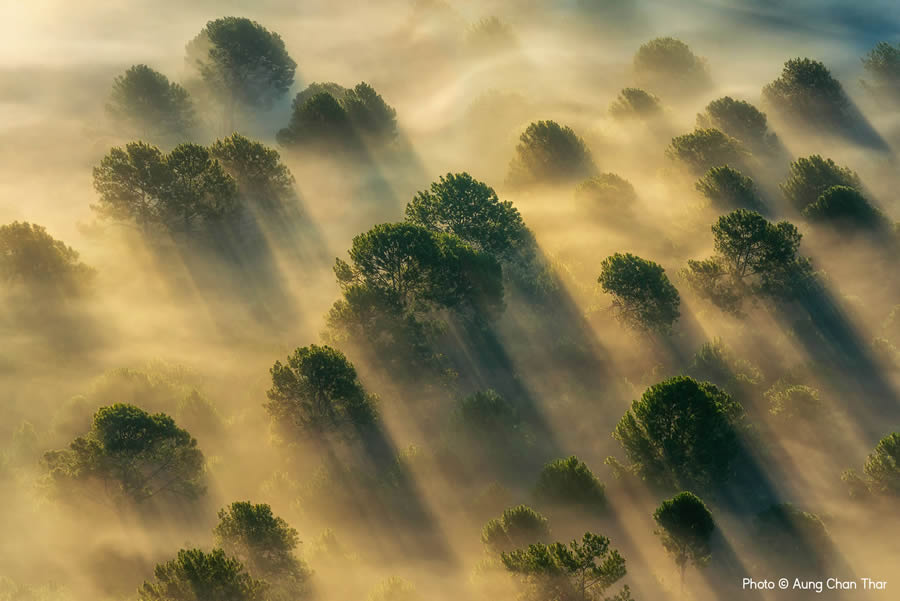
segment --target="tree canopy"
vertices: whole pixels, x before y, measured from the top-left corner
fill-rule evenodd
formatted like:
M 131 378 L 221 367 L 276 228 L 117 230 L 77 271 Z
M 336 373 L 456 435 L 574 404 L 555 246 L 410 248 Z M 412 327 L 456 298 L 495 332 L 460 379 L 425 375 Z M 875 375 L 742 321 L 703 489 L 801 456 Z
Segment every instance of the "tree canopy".
M 266 210 L 280 208 L 293 195 L 295 180 L 289 169 L 285 166 L 276 150 L 261 143 L 250 139 L 240 134 L 235 133 L 228 137 L 218 140 L 209 147 L 210 156 L 221 163 L 223 169 L 235 180 L 243 205 Z
M 845 186 L 862 190 L 862 183 L 858 175 L 851 169 L 837 165 L 832 159 L 826 159 L 819 155 L 812 155 L 808 157 L 801 157 L 791 163 L 789 175 L 785 181 L 780 184 L 782 192 L 798 211 L 802 211 L 809 205 L 817 201 L 821 194 L 833 186 Z
M 579 184 L 575 191 L 575 197 L 577 202 L 586 209 L 612 219 L 620 218 L 630 213 L 638 199 L 637 194 L 632 184 L 627 180 L 613 173 L 604 173 L 588 179 Z
M 864 476 L 860 476 L 853 470 L 848 470 L 843 474 L 843 478 L 850 486 L 851 495 L 856 496 L 863 492 L 870 492 L 875 494 L 896 497 L 900 496 L 900 432 L 894 432 L 887 435 L 880 440 L 872 452 L 867 457 L 863 468 Z
M 688 45 L 682 41 L 671 37 L 660 37 L 649 41 L 641 46 L 636 53 L 633 60 L 633 68 L 639 83 L 644 87 L 658 93 L 676 95 L 692 95 L 703 91 L 711 85 L 706 60 L 694 54 Z
M 818 572 L 824 567 L 823 560 L 831 546 L 830 536 L 820 518 L 814 514 L 800 510 L 789 503 L 774 505 L 758 513 L 753 520 L 754 537 L 761 554 L 768 559 L 767 563 L 783 567 L 786 563 L 795 569 L 800 569 L 803 573 Z
M 623 88 L 616 99 L 610 104 L 609 111 L 612 117 L 622 120 L 627 119 L 647 119 L 660 115 L 663 109 L 659 98 L 653 94 L 639 88 Z
M 866 72 L 871 79 L 862 82 L 864 87 L 873 92 L 881 98 L 891 99 L 895 102 L 900 101 L 900 43 L 892 45 L 888 42 L 879 42 L 862 60 Z
M 226 555 L 222 549 L 214 549 L 208 553 L 196 548 L 180 550 L 175 558 L 156 566 L 153 581 L 145 582 L 138 591 L 138 601 L 261 601 L 266 598 L 266 587 L 264 583 L 251 577 L 245 570 L 240 561 Z
M 674 137 L 665 152 L 667 157 L 674 161 L 681 161 L 691 170 L 698 174 L 703 173 L 714 167 L 724 165 L 742 165 L 750 155 L 739 141 L 717 129 L 697 129 L 690 133 Z
M 521 135 L 515 151 L 515 155 L 510 164 L 507 179 L 508 183 L 517 187 L 539 184 L 555 184 L 576 181 L 594 175 L 596 171 L 591 152 L 582 138 L 577 135 L 570 127 L 560 125 L 553 120 L 532 122 Z
M 481 540 L 490 551 L 495 553 L 508 552 L 539 542 L 547 542 L 550 536 L 550 530 L 547 518 L 526 505 L 519 505 L 504 510 L 500 517 L 489 520 L 482 529 Z
M 660 265 L 628 253 L 616 253 L 603 260 L 598 280 L 603 291 L 613 296 L 613 305 L 620 319 L 629 326 L 639 330 L 668 331 L 679 316 L 680 297 L 677 290 L 671 283 Z
M 124 126 L 128 133 L 153 140 L 161 141 L 186 138 L 197 125 L 195 109 L 188 92 L 178 83 L 172 82 L 164 75 L 143 64 L 131 66 L 124 74 L 115 78 L 106 108 L 108 113 L 119 126 Z
M 796 124 L 811 128 L 821 128 L 823 121 L 833 126 L 845 127 L 851 117 L 851 104 L 841 84 L 831 74 L 828 68 L 821 62 L 806 58 L 793 58 L 785 63 L 781 76 L 762 89 L 763 101 L 782 117 Z
M 614 437 L 621 443 L 630 462 L 629 469 L 646 481 L 663 489 L 692 488 L 698 490 L 707 490 L 723 485 L 731 475 L 740 451 L 740 433 L 744 426 L 743 408 L 728 393 L 708 382 L 699 382 L 687 376 L 677 376 L 651 386 L 632 405 L 615 428 Z
M 769 131 L 766 115 L 750 103 L 726 96 L 709 102 L 703 113 L 697 115 L 697 127 L 702 129 L 715 128 L 740 141 L 755 152 L 770 152 L 780 148 L 780 143 L 776 135 Z
M 534 490 L 534 498 L 543 506 L 562 508 L 569 507 L 591 513 L 601 512 L 606 508 L 605 487 L 584 462 L 573 456 L 563 459 L 559 459 L 545 465 L 540 474 Z
M 224 108 L 224 126 L 226 135 L 234 131 L 235 111 L 239 108 L 254 108 L 269 109 L 275 100 L 284 95 L 293 83 L 297 64 L 289 55 L 282 39 L 277 33 L 271 32 L 257 22 L 237 17 L 226 17 L 209 21 L 201 31 L 186 47 L 188 67 L 197 71 L 204 86 Z
M 686 565 L 690 563 L 696 566 L 703 566 L 711 556 L 710 539 L 715 527 L 711 512 L 700 498 L 689 492 L 681 492 L 661 504 L 653 514 L 654 519 L 660 527 L 657 532 L 661 537 L 663 545 L 675 561 L 680 570 L 683 584 Z
M 406 221 L 423 227 L 434 232 L 447 232 L 455 235 L 476 249 L 501 257 L 506 257 L 523 244 L 532 240 L 520 214 L 510 201 L 500 201 L 494 189 L 466 173 L 449 173 L 432 183 L 429 190 L 420 191 L 406 207 Z
M 741 208 L 759 212 L 764 212 L 764 207 L 753 180 L 739 171 L 727 165 L 710 168 L 696 184 L 696 188 L 703 196 L 707 198 L 715 209 L 722 211 L 730 211 Z
M 267 393 L 269 401 L 265 407 L 276 427 L 290 436 L 302 436 L 336 430 L 347 432 L 372 425 L 377 420 L 376 397 L 366 393 L 358 378 L 354 367 L 342 352 L 328 346 L 311 345 L 296 349 L 284 364 L 277 360 L 271 369 L 272 387 Z
M 90 431 L 72 442 L 68 449 L 48 452 L 43 457 L 52 482 L 66 491 L 73 485 L 88 486 L 99 484 L 112 502 L 127 500 L 139 503 L 160 495 L 194 500 L 206 491 L 203 482 L 204 458 L 191 434 L 177 426 L 172 418 L 162 413 L 151 414 L 133 405 L 118 403 L 98 410 L 94 416 Z M 94 490 L 86 494 L 99 494 Z
M 84 292 L 95 276 L 95 270 L 79 260 L 79 253 L 61 241 L 52 237 L 43 226 L 26 222 L 15 222 L 0 226 L 0 276 L 7 290 L 13 290 L 20 286 L 33 295 L 45 296 L 50 295 L 76 296 Z
M 889 224 L 887 217 L 877 208 L 872 205 L 864 195 L 855 188 L 847 186 L 833 186 L 828 188 L 820 195 L 816 201 L 806 206 L 802 212 L 804 217 L 812 221 L 821 222 L 827 222 L 837 225 L 842 224 L 867 229 L 886 228 Z

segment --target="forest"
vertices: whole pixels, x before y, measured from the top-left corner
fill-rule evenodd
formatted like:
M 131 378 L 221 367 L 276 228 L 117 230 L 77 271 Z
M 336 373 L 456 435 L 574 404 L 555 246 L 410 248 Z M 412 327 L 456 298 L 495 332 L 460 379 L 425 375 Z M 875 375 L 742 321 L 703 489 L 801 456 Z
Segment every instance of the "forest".
M 554 601 L 881 600 L 900 599 L 900 269 L 900 4 L 887 0 L 702 0 L 271 0 L 41 1 L 0 7 L 0 543 L 0 601 Z

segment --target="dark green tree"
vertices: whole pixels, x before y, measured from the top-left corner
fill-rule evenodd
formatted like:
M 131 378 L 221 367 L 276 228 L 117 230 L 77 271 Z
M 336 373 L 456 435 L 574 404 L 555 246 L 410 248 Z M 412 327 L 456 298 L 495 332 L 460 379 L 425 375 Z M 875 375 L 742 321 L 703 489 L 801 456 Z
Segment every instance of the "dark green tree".
M 697 115 L 697 127 L 701 129 L 715 128 L 740 141 L 755 152 L 771 152 L 780 149 L 780 142 L 775 134 L 769 131 L 766 115 L 750 103 L 726 96 L 710 102 L 703 113 Z
M 692 95 L 706 90 L 711 84 L 706 60 L 694 54 L 686 43 L 671 37 L 662 37 L 651 40 L 640 47 L 634 56 L 633 67 L 636 78 L 643 88 L 665 95 Z
M 871 79 L 862 83 L 865 88 L 874 93 L 877 97 L 895 101 L 900 100 L 900 43 L 893 45 L 887 42 L 879 42 L 862 60 L 866 72 Z
M 183 549 L 179 551 L 176 558 L 155 567 L 153 581 L 145 582 L 138 591 L 138 601 L 263 601 L 266 597 L 266 585 L 247 574 L 239 560 L 226 556 L 223 550 L 217 548 L 207 553 L 199 549 Z
M 690 377 L 678 376 L 653 385 L 645 391 L 640 400 L 636 400 L 616 426 L 614 437 L 621 443 L 630 462 L 629 470 L 654 485 L 664 489 L 692 488 L 700 490 L 708 490 L 724 484 L 733 472 L 734 464 L 740 453 L 740 432 L 744 427 L 743 409 L 729 394 L 708 382 L 699 382 Z
M 226 138 L 218 140 L 209 148 L 210 156 L 219 162 L 227 173 L 234 179 L 244 205 L 265 210 L 270 210 L 280 208 L 293 195 L 295 180 L 288 168 L 281 161 L 279 153 L 272 148 L 236 133 Z
M 889 220 L 880 210 L 872 205 L 858 189 L 847 186 L 832 186 L 824 191 L 816 201 L 806 206 L 802 212 L 804 217 L 812 221 L 846 225 L 866 229 L 888 228 Z
M 864 476 L 860 477 L 854 470 L 847 470 L 841 478 L 851 486 L 851 495 L 856 496 L 863 492 L 870 492 L 881 495 L 896 497 L 900 496 L 900 432 L 893 432 L 880 440 L 871 454 L 868 455 L 863 468 Z
M 171 175 L 167 165 L 165 156 L 159 148 L 142 142 L 131 142 L 123 148 L 114 147 L 93 170 L 93 186 L 100 196 L 98 204 L 91 206 L 100 216 L 117 221 L 135 223 L 145 235 L 163 222 L 167 211 L 165 200 L 170 185 Z
M 279 131 L 276 137 L 279 144 L 286 147 L 294 147 L 302 145 L 310 145 L 331 148 L 349 147 L 356 143 L 351 124 L 345 109 L 337 99 L 328 92 L 320 92 L 298 104 L 295 99 L 291 118 L 287 127 Z
M 515 407 L 494 390 L 488 389 L 470 394 L 459 401 L 457 408 L 457 416 L 461 426 L 472 433 L 475 438 L 486 440 L 508 439 L 518 431 L 521 424 L 521 418 Z
M 830 537 L 820 518 L 814 514 L 800 510 L 789 503 L 773 505 L 757 514 L 753 521 L 753 534 L 760 556 L 764 558 L 769 566 L 782 569 L 787 565 L 805 575 L 820 574 L 825 567 L 824 562 L 832 545 Z
M 203 480 L 204 458 L 191 434 L 177 426 L 172 418 L 162 413 L 150 414 L 135 406 L 119 403 L 99 409 L 94 416 L 91 429 L 86 435 L 76 438 L 67 449 L 45 452 L 44 459 L 51 481 L 64 494 L 73 486 L 102 485 L 101 490 L 112 501 L 128 500 L 140 503 L 158 495 L 195 499 L 205 491 Z M 99 491 L 88 488 L 86 493 L 96 495 Z
M 67 296 L 77 296 L 85 291 L 95 276 L 95 270 L 79 260 L 79 253 L 61 241 L 52 237 L 43 226 L 19 221 L 0 226 L 0 276 L 7 291 L 11 291 L 21 287 L 32 296 L 37 297 L 56 296 L 60 294 Z
M 434 232 L 447 232 L 455 235 L 473 247 L 499 257 L 507 257 L 523 244 L 532 239 L 518 211 L 510 201 L 500 201 L 494 189 L 466 173 L 449 173 L 432 183 L 429 190 L 420 191 L 406 207 L 406 221 L 426 228 Z
M 634 119 L 649 119 L 662 114 L 662 106 L 658 97 L 640 88 L 623 88 L 616 99 L 610 104 L 609 111 L 611 116 L 619 120 Z
M 686 374 L 700 381 L 708 381 L 721 388 L 739 393 L 745 387 L 758 385 L 762 379 L 762 375 L 757 367 L 748 361 L 736 357 L 733 352 L 719 337 L 709 342 L 704 343 L 692 358 Z
M 275 101 L 286 93 L 294 82 L 296 63 L 289 55 L 280 36 L 252 20 L 236 17 L 226 17 L 209 21 L 201 31 L 186 47 L 188 67 L 196 70 L 209 93 L 224 107 L 223 124 L 226 135 L 234 132 L 235 114 L 238 109 L 269 109 Z
M 371 140 L 382 141 L 390 141 L 397 137 L 398 132 L 397 127 L 396 110 L 385 102 L 381 95 L 376 92 L 374 88 L 365 82 L 361 82 L 346 92 L 340 101 L 352 125 L 357 133 Z
M 714 167 L 724 165 L 743 165 L 750 155 L 739 141 L 717 129 L 698 129 L 690 133 L 674 137 L 665 152 L 667 157 L 674 161 L 681 161 L 692 171 L 698 174 L 704 173 Z
M 753 180 L 739 171 L 727 165 L 711 168 L 696 184 L 697 190 L 708 199 L 714 208 L 721 211 L 730 211 L 741 208 L 759 212 L 763 211 L 764 207 Z
M 542 543 L 531 544 L 526 548 L 500 554 L 501 560 L 507 570 L 522 577 L 528 587 L 527 598 L 537 601 L 547 599 L 563 601 L 591 601 L 601 598 L 601 595 L 626 575 L 625 559 L 615 549 L 609 550 L 609 538 L 586 532 L 581 541 L 573 540 L 568 545 L 558 542 L 547 545 Z M 621 592 L 606 601 L 632 601 L 629 588 L 626 584 Z
M 780 77 L 763 88 L 762 95 L 764 102 L 783 118 L 789 120 L 795 124 L 814 129 L 821 129 L 825 123 L 832 127 L 845 128 L 851 119 L 852 105 L 842 86 L 831 74 L 827 67 L 821 62 L 805 58 L 794 58 L 786 62 Z
M 819 155 L 800 158 L 791 163 L 789 176 L 780 186 L 783 193 L 798 211 L 802 211 L 809 205 L 817 201 L 823 192 L 834 186 L 845 186 L 862 190 L 862 182 L 856 173 L 848 168 L 839 166 L 830 159 L 825 159 Z
M 153 140 L 162 141 L 188 137 L 196 125 L 196 117 L 194 107 L 187 90 L 175 82 L 170 82 L 166 76 L 143 64 L 131 66 L 124 74 L 115 78 L 106 108 L 112 119 L 128 133 Z
M 516 187 L 537 184 L 556 184 L 580 180 L 595 174 L 596 170 L 591 153 L 583 139 L 567 126 L 560 126 L 557 122 L 546 120 L 531 123 L 521 135 L 516 149 L 516 153 L 509 166 L 508 183 Z
M 212 157 L 208 149 L 197 144 L 185 143 L 174 148 L 166 157 L 166 165 L 169 171 L 170 177 L 163 199 L 165 212 L 164 217 L 169 228 L 176 231 L 181 231 L 189 241 L 195 223 L 220 219 L 236 209 L 237 203 L 237 187 L 234 178 L 227 174 L 219 162 Z
M 679 317 L 680 298 L 677 290 L 671 283 L 660 265 L 628 253 L 616 253 L 603 260 L 598 280 L 603 291 L 613 296 L 613 306 L 622 321 L 634 329 L 666 332 L 670 330 L 673 324 Z
M 292 103 L 294 107 L 303 105 L 307 100 L 320 93 L 325 92 L 331 95 L 340 103 L 350 90 L 334 82 L 312 82 L 304 89 L 296 95 Z
M 504 510 L 500 518 L 495 518 L 488 521 L 482 529 L 481 540 L 488 550 L 494 553 L 509 552 L 519 548 L 523 548 L 533 543 L 546 542 L 550 536 L 550 530 L 547 518 L 526 505 L 519 505 Z
M 332 430 L 343 430 L 364 428 L 372 425 L 377 420 L 376 397 L 366 393 L 353 366 L 343 353 L 328 346 L 312 345 L 296 349 L 284 365 L 278 360 L 270 370 L 273 386 L 267 393 L 269 402 L 264 405 L 275 426 L 283 432 L 292 437 L 323 433 Z
M 661 536 L 663 545 L 675 561 L 680 570 L 682 589 L 684 585 L 685 570 L 689 563 L 698 567 L 706 564 L 711 556 L 710 539 L 715 528 L 712 514 L 702 500 L 691 492 L 682 492 L 665 501 L 658 507 L 653 516 L 659 527 L 657 534 Z
M 769 403 L 769 411 L 772 415 L 789 420 L 799 419 L 812 421 L 823 414 L 823 405 L 818 391 L 814 388 L 802 384 L 782 385 L 776 384 L 766 391 L 765 396 Z
M 605 487 L 584 462 L 573 456 L 563 459 L 559 459 L 545 465 L 540 474 L 534 490 L 534 497 L 542 506 L 557 507 L 570 507 L 590 513 L 602 512 L 606 508 Z
M 307 596 L 309 590 L 310 570 L 304 562 L 295 556 L 295 550 L 300 543 L 298 533 L 281 518 L 274 515 L 269 505 L 246 502 L 235 502 L 218 512 L 219 523 L 214 530 L 216 545 L 243 564 L 252 576 L 265 581 L 269 585 L 267 599 L 286 600 Z

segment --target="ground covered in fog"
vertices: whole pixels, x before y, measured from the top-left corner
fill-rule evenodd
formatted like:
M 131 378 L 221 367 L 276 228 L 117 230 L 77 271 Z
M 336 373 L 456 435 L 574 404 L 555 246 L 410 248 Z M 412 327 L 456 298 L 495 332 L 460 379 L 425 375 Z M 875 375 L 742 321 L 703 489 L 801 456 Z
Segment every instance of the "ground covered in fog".
M 0 601 L 128 599 L 143 601 L 434 600 L 893 599 L 900 489 L 900 318 L 898 157 L 900 134 L 900 12 L 893 2 L 586 0 L 445 0 L 74 3 L 48 0 L 0 8 L 0 508 Z

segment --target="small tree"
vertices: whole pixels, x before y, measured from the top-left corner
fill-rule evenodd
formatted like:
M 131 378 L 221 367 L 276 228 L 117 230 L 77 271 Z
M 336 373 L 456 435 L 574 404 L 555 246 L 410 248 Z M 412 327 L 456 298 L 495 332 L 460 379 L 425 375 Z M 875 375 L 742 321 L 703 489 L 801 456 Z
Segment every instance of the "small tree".
M 500 201 L 494 189 L 466 173 L 449 173 L 430 185 L 428 190 L 418 192 L 405 209 L 406 221 L 426 228 L 435 232 L 447 232 L 455 235 L 473 247 L 501 257 L 506 256 L 531 238 L 519 212 L 510 201 Z
M 697 127 L 702 129 L 715 128 L 737 139 L 756 152 L 771 152 L 781 147 L 776 135 L 768 130 L 767 116 L 750 103 L 725 96 L 709 103 L 702 114 L 697 114 Z
M 893 45 L 887 42 L 879 42 L 862 60 L 865 69 L 872 81 L 862 81 L 864 87 L 882 98 L 891 99 L 896 103 L 900 98 L 900 44 Z
M 638 198 L 633 185 L 627 180 L 613 173 L 604 173 L 590 178 L 579 184 L 575 191 L 576 202 L 588 210 L 613 219 L 622 217 L 630 213 Z
M 700 498 L 689 492 L 682 492 L 665 501 L 658 507 L 653 516 L 659 527 L 657 534 L 661 536 L 663 546 L 673 557 L 680 571 L 682 590 L 684 585 L 685 570 L 689 563 L 699 567 L 706 564 L 711 556 L 710 539 L 715 527 L 711 512 Z
M 670 160 L 683 162 L 688 168 L 696 173 L 703 173 L 714 167 L 724 165 L 740 165 L 744 163 L 749 154 L 738 140 L 717 129 L 699 129 L 690 133 L 674 137 L 665 152 Z
M 573 540 L 567 545 L 557 542 L 548 545 L 541 543 L 531 544 L 526 548 L 500 554 L 501 560 L 508 571 L 521 575 L 529 586 L 529 599 L 557 599 L 561 601 L 593 601 L 626 575 L 625 559 L 615 549 L 609 550 L 609 538 L 586 532 L 581 541 Z M 627 584 L 623 590 L 612 598 L 616 601 L 632 601 Z
M 196 70 L 206 88 L 223 107 L 223 126 L 227 135 L 234 131 L 235 113 L 238 108 L 259 108 L 268 110 L 277 99 L 285 94 L 294 82 L 296 63 L 288 54 L 283 41 L 279 35 L 246 18 L 226 17 L 208 22 L 201 32 L 186 46 L 188 67 Z
M 647 119 L 659 116 L 662 112 L 662 106 L 658 97 L 640 88 L 624 88 L 619 94 L 616 100 L 611 103 L 609 110 L 612 117 L 619 120 L 632 119 Z
M 377 420 L 376 397 L 366 393 L 357 376 L 356 370 L 343 353 L 328 346 L 312 345 L 296 349 L 284 365 L 278 360 L 270 370 L 273 386 L 267 393 L 269 402 L 264 405 L 273 422 L 278 428 L 292 436 L 324 433 L 330 430 L 352 430 L 370 426 Z
M 163 141 L 167 140 L 187 137 L 196 126 L 196 118 L 193 104 L 187 91 L 177 83 L 169 81 L 166 76 L 143 64 L 131 66 L 124 74 L 115 78 L 106 110 L 115 122 L 141 137 Z
M 192 499 L 199 497 L 206 489 L 202 482 L 204 459 L 195 439 L 186 431 L 178 427 L 170 417 L 161 413 L 152 415 L 132 405 L 115 404 L 98 410 L 94 416 L 91 430 L 84 436 L 76 438 L 67 449 L 46 452 L 43 458 L 52 482 L 64 492 L 74 485 L 101 484 L 106 495 L 113 501 L 127 500 L 139 503 L 160 495 Z
M 630 462 L 630 470 L 654 485 L 664 489 L 690 488 L 709 489 L 724 484 L 731 475 L 741 447 L 739 433 L 744 427 L 743 409 L 729 394 L 708 382 L 699 382 L 690 377 L 676 376 L 650 387 L 643 394 L 640 400 L 636 400 L 618 423 L 613 435 L 621 443 Z
M 559 507 L 571 507 L 587 512 L 594 513 L 603 511 L 606 507 L 605 488 L 598 478 L 593 474 L 586 464 L 573 455 L 565 459 L 559 459 L 548 464 L 541 470 L 534 492 L 535 499 L 543 505 Z
M 886 229 L 889 225 L 889 220 L 880 210 L 872 205 L 857 189 L 846 186 L 832 186 L 824 191 L 816 201 L 806 206 L 803 210 L 803 216 L 812 221 L 842 224 L 865 229 Z
M 824 158 L 819 155 L 812 156 L 798 159 L 791 163 L 789 176 L 780 186 L 783 193 L 798 211 L 802 211 L 809 205 L 817 201 L 823 192 L 834 186 L 844 186 L 862 190 L 862 182 L 856 173 L 850 169 L 836 165 L 833 160 Z
M 515 155 L 510 164 L 507 180 L 512 186 L 525 186 L 544 183 L 549 184 L 562 183 L 586 178 L 593 175 L 596 171 L 591 153 L 584 141 L 570 128 L 549 120 L 532 122 L 520 136 Z
M 756 187 L 752 179 L 739 171 L 726 165 L 711 168 L 696 184 L 696 188 L 703 196 L 707 198 L 716 209 L 728 211 L 741 208 L 759 212 L 764 210 L 763 204 L 759 197 Z
M 504 510 L 500 518 L 491 519 L 482 529 L 481 540 L 488 550 L 494 553 L 509 552 L 519 548 L 523 548 L 533 543 L 540 542 L 546 542 L 550 535 L 550 530 L 547 518 L 524 504 Z
M 670 330 L 674 322 L 678 319 L 680 299 L 677 289 L 670 283 L 663 268 L 657 264 L 628 253 L 624 254 L 618 253 L 604 259 L 601 265 L 601 274 L 598 279 L 603 291 L 613 296 L 613 305 L 622 321 L 635 329 L 666 332 Z
M 79 253 L 61 241 L 52 237 L 44 227 L 26 222 L 14 222 L 0 226 L 0 278 L 7 290 L 13 290 L 20 286 L 36 299 L 41 297 L 78 296 L 86 290 L 95 275 L 95 270 L 79 260 Z
M 784 118 L 804 127 L 821 129 L 823 121 L 831 126 L 846 127 L 851 119 L 851 103 L 839 81 L 833 78 L 829 70 L 823 63 L 806 58 L 794 58 L 786 62 L 780 77 L 763 88 L 762 93 L 764 102 Z
M 151 582 L 145 582 L 138 591 L 138 601 L 261 601 L 265 599 L 266 587 L 264 583 L 254 579 L 247 573 L 239 560 L 226 556 L 222 549 L 214 549 L 208 553 L 198 549 L 181 549 L 176 558 L 156 566 L 154 573 L 155 579 Z
M 655 92 L 676 95 L 693 94 L 704 91 L 711 85 L 706 60 L 695 55 L 687 44 L 680 40 L 670 37 L 660 37 L 652 40 L 642 45 L 635 54 L 633 62 L 634 72 L 641 85 Z
M 282 518 L 274 516 L 269 505 L 236 502 L 218 512 L 219 522 L 214 531 L 217 546 L 221 547 L 227 554 L 242 562 L 252 575 L 266 581 L 271 587 L 267 594 L 269 598 L 288 600 L 304 596 L 308 593 L 311 572 L 304 562 L 296 557 L 294 553 L 300 541 L 296 530 L 288 525 Z
M 881 439 L 871 454 L 869 454 L 864 465 L 864 477 L 859 476 L 854 470 L 848 470 L 842 475 L 842 479 L 850 486 L 851 496 L 860 496 L 866 492 L 895 497 L 900 496 L 900 432 L 894 432 Z

